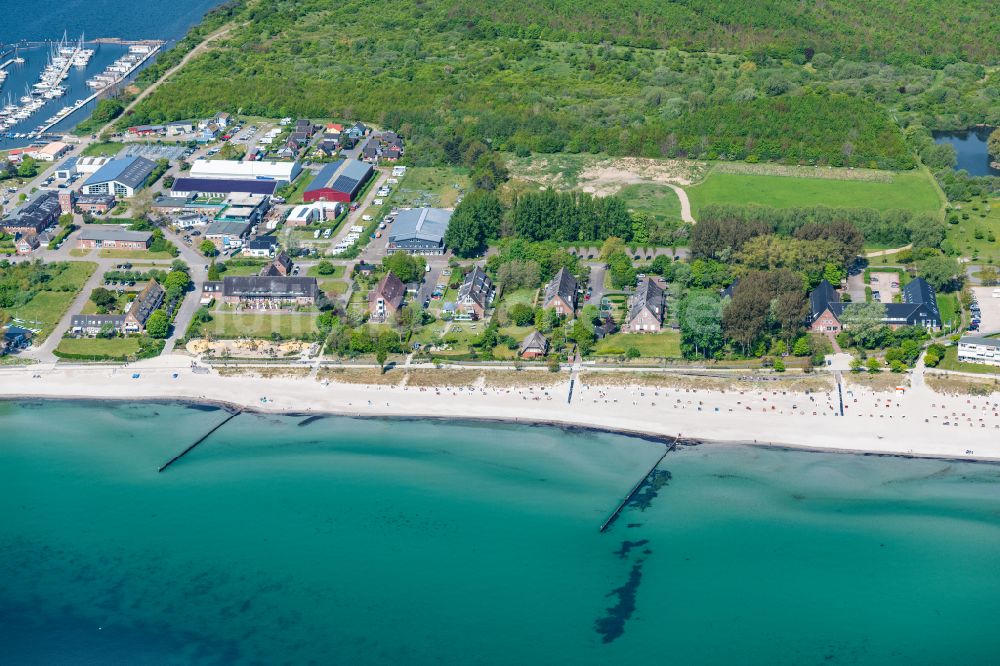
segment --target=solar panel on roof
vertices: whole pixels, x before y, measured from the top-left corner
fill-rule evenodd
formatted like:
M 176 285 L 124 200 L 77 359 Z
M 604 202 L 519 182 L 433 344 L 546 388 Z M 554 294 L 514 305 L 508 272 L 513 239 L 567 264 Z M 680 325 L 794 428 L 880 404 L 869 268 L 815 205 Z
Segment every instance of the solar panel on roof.
M 352 193 L 358 185 L 359 181 L 355 179 L 345 176 L 341 176 L 336 179 L 332 186 L 332 189 L 339 192 Z

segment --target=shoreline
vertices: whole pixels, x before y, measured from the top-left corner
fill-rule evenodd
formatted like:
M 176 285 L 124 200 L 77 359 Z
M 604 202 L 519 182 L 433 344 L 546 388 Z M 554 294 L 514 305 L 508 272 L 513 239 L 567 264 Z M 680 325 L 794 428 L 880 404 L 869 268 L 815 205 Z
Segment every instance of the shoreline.
M 578 382 L 572 403 L 565 402 L 568 380 L 557 385 L 501 388 L 434 386 L 413 387 L 339 383 L 323 384 L 313 379 L 223 377 L 216 374 L 195 374 L 176 368 L 134 366 L 121 373 L 113 368 L 51 368 L 43 371 L 36 366 L 27 373 L 0 369 L 0 401 L 148 402 L 214 406 L 228 411 L 308 417 L 324 416 L 405 421 L 410 420 L 508 424 L 559 428 L 568 432 L 598 432 L 632 437 L 669 446 L 731 445 L 878 456 L 1000 463 L 1000 406 L 996 398 L 974 398 L 986 406 L 973 405 L 973 397 L 942 395 L 911 388 L 905 397 L 852 389 L 859 399 L 885 403 L 889 419 L 863 420 L 821 411 L 822 393 L 794 393 L 765 386 L 726 391 L 638 386 L 590 386 Z M 917 418 L 932 406 L 951 410 L 979 408 L 989 422 L 957 429 Z M 806 412 L 797 403 L 809 405 Z M 599 403 L 608 408 L 591 408 Z

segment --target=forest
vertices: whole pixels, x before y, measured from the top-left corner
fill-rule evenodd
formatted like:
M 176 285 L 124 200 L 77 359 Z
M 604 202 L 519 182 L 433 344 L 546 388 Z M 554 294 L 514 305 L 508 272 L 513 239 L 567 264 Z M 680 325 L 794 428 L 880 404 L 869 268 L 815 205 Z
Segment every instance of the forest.
M 223 110 L 251 115 L 362 119 L 397 128 L 410 139 L 412 159 L 426 163 L 442 161 L 442 138 L 457 133 L 482 140 L 497 150 L 548 152 L 605 152 L 613 155 L 674 156 L 908 169 L 915 163 L 900 128 L 961 128 L 976 122 L 1000 124 L 1000 76 L 983 65 L 997 62 L 1000 10 L 993 4 L 964 0 L 944 6 L 927 0 L 909 4 L 904 12 L 884 1 L 841 0 L 827 4 L 670 2 L 632 0 L 599 9 L 567 0 L 480 3 L 431 0 L 416 3 L 350 2 L 335 5 L 329 0 L 249 0 L 227 4 L 196 29 L 197 36 L 228 19 L 236 25 L 228 37 L 180 71 L 120 122 L 124 125 L 204 116 Z M 196 40 L 187 37 L 155 66 L 162 70 Z M 151 69 L 138 83 L 147 85 L 157 73 Z

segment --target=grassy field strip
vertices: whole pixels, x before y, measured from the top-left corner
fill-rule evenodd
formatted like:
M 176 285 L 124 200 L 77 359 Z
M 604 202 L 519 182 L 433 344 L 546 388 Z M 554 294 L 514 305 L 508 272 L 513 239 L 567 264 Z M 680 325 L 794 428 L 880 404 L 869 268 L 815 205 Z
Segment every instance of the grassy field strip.
M 700 209 L 709 204 L 759 205 L 779 208 L 825 206 L 840 208 L 872 208 L 878 210 L 902 209 L 935 215 L 940 212 L 940 200 L 928 175 L 920 171 L 895 173 L 892 182 L 871 182 L 859 180 L 836 180 L 825 178 L 813 178 L 732 174 L 713 171 L 703 182 L 687 189 L 696 218 Z

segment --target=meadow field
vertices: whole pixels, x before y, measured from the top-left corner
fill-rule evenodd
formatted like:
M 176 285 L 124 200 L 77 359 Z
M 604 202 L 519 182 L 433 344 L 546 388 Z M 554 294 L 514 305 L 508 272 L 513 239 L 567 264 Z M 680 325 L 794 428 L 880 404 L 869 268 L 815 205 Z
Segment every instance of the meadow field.
M 701 207 L 711 204 L 757 205 L 781 208 L 808 207 L 820 205 L 841 208 L 871 208 L 879 210 L 904 209 L 918 213 L 939 214 L 943 203 L 929 174 L 919 170 L 892 173 L 891 183 L 881 179 L 838 179 L 827 176 L 819 177 L 726 173 L 713 169 L 703 181 L 686 189 L 690 198 L 695 220 Z

